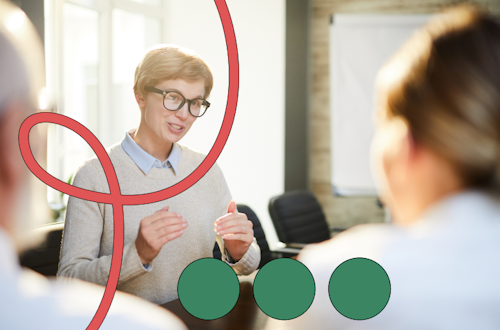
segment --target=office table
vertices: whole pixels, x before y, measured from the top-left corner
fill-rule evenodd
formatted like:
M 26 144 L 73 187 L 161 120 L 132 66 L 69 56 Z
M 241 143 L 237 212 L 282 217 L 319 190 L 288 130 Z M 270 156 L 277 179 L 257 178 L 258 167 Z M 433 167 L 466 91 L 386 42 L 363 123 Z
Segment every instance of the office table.
M 237 302 L 234 308 L 227 314 L 223 317 L 215 320 L 208 321 L 199 319 L 193 316 L 186 311 L 178 299 L 161 305 L 179 317 L 187 326 L 191 330 L 207 330 L 212 329 L 223 330 L 227 329 L 250 330 L 263 330 L 268 317 L 260 309 L 257 305 L 253 296 L 253 282 L 256 272 L 246 276 L 238 276 L 240 283 L 240 294 Z

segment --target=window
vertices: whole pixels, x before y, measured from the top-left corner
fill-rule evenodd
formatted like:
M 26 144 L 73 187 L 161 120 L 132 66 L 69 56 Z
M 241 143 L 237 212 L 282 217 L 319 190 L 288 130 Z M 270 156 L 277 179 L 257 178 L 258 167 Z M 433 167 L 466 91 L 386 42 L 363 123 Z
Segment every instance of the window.
M 163 25 L 165 6 L 162 0 L 45 0 L 46 18 L 46 46 L 48 91 L 57 104 L 57 112 L 69 116 L 86 126 L 100 141 L 106 147 L 121 141 L 126 130 L 136 126 L 139 121 L 140 115 L 132 90 L 135 67 L 146 49 L 163 42 Z M 48 172 L 63 181 L 70 181 L 77 168 L 94 153 L 87 143 L 75 133 L 58 125 L 50 125 L 48 139 Z M 52 210 L 63 210 L 65 204 L 61 193 L 48 187 L 48 200 Z

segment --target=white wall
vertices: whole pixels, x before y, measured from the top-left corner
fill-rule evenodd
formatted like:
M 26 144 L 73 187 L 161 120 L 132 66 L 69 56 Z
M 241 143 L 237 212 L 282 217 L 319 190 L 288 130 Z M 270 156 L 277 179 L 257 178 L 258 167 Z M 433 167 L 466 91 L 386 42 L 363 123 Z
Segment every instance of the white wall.
M 234 199 L 238 203 L 247 204 L 256 212 L 261 221 L 271 249 L 278 240 L 267 209 L 269 198 L 284 192 L 284 150 L 285 26 L 285 0 L 256 0 L 252 1 L 228 0 L 227 4 L 232 18 L 238 46 L 240 70 L 240 83 L 238 105 L 232 131 L 218 162 L 223 171 Z M 207 154 L 214 142 L 221 126 L 227 101 L 228 81 L 228 70 L 227 53 L 222 25 L 214 1 L 200 0 L 169 0 L 167 8 L 168 22 L 164 28 L 165 34 L 165 42 L 172 43 L 192 49 L 202 57 L 212 69 L 214 76 L 214 87 L 209 100 L 212 105 L 205 116 L 197 120 L 188 135 L 180 142 Z

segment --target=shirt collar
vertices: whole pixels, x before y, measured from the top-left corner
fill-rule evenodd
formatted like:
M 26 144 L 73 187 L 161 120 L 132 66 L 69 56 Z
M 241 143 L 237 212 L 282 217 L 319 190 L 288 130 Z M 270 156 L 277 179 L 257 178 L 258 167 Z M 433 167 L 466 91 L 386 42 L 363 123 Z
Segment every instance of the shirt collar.
M 174 171 L 176 175 L 179 162 L 182 154 L 180 147 L 175 143 L 173 143 L 173 146 L 169 156 L 163 163 L 151 155 L 143 149 L 131 138 L 130 134 L 135 133 L 135 128 L 125 133 L 125 138 L 123 139 L 121 144 L 122 148 L 136 164 L 140 168 L 143 173 L 147 175 L 152 167 L 159 168 L 167 168 L 171 167 Z

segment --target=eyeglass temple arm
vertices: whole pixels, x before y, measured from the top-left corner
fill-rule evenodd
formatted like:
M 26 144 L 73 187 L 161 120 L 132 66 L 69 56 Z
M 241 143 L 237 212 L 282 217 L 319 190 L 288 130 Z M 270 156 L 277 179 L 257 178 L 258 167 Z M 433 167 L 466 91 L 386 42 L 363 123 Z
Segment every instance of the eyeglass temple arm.
M 144 89 L 147 91 L 157 93 L 162 95 L 166 95 L 166 92 L 162 90 L 158 89 L 154 87 L 149 86 L 145 86 Z

